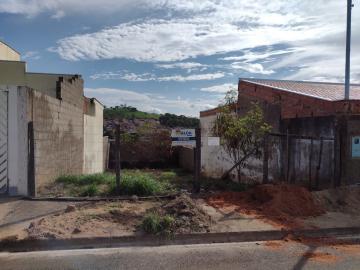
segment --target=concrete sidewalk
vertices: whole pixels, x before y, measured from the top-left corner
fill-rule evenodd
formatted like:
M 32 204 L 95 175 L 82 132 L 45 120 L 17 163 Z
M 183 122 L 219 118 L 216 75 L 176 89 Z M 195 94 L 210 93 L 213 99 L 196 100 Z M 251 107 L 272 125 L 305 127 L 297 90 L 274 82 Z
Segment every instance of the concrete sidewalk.
M 20 234 L 19 236 L 21 239 L 21 230 L 28 227 L 28 226 L 32 221 L 44 216 L 64 211 L 69 204 L 80 204 L 78 203 L 63 202 L 45 201 L 36 201 L 24 200 L 20 198 L 0 198 L 0 239 L 2 239 L 13 235 Z

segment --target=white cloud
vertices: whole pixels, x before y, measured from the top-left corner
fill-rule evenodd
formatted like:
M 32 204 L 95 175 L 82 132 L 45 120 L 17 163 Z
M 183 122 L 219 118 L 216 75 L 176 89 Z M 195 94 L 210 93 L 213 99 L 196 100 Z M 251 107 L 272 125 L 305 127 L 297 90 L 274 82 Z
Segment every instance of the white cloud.
M 187 70 L 188 73 L 199 70 L 199 71 L 203 71 L 207 69 L 208 65 L 200 64 L 202 63 L 192 62 L 174 62 L 176 63 L 158 64 L 154 65 L 158 68 L 165 69 L 183 69 Z
M 297 67 L 298 72 L 294 74 L 294 78 L 321 76 L 328 70 L 328 77 L 339 76 L 344 73 L 337 68 L 342 66 L 344 44 L 346 1 L 330 0 L 320 0 L 315 2 L 311 0 L 279 0 L 275 1 L 255 0 L 250 2 L 246 0 L 230 0 L 226 1 L 210 0 L 191 1 L 187 0 L 157 0 L 153 1 L 133 0 L 143 8 L 165 10 L 179 15 L 160 19 L 155 17 L 151 19 L 131 21 L 88 34 L 71 36 L 61 39 L 52 50 L 56 52 L 63 58 L 71 61 L 122 58 L 148 62 L 170 62 L 181 61 L 201 56 L 207 56 L 244 50 L 245 56 L 230 56 L 223 60 L 251 63 L 256 65 L 247 65 L 233 62 L 233 68 L 266 75 L 272 74 L 276 70 L 275 65 L 271 68 L 264 68 L 263 63 L 275 59 L 287 62 L 289 67 Z M 360 60 L 355 55 L 360 55 L 360 42 L 353 41 L 353 68 L 355 75 L 359 73 L 358 65 Z M 355 5 L 353 20 L 353 36 L 360 31 L 360 12 L 355 12 L 359 7 Z M 256 48 L 268 46 L 268 50 L 263 53 L 254 52 L 250 48 Z M 276 48 L 277 43 L 286 45 L 288 49 L 280 50 Z M 324 71 L 321 61 L 331 64 Z M 332 62 L 328 59 L 330 55 L 329 46 L 332 53 Z M 307 60 L 312 58 L 318 61 Z
M 35 16 L 42 13 L 46 13 L 53 17 L 61 18 L 71 14 L 88 16 L 89 13 L 99 16 L 106 14 L 127 14 L 132 11 L 136 14 L 144 14 L 147 19 L 134 20 L 103 29 L 92 33 L 69 36 L 59 40 L 52 50 L 68 61 L 123 58 L 140 61 L 153 62 L 169 62 L 182 61 L 200 56 L 207 56 L 244 51 L 246 56 L 228 56 L 226 60 L 258 64 L 273 60 L 273 67 L 247 66 L 241 65 L 242 69 L 254 70 L 260 74 L 271 74 L 268 72 L 283 68 L 298 70 L 289 77 L 296 79 L 327 78 L 342 78 L 344 53 L 345 33 L 346 1 L 332 0 L 276 0 L 272 1 L 264 0 L 196 0 L 103 0 L 100 5 L 98 0 L 87 0 L 85 6 L 82 0 L 1 0 L 0 5 L 0 12 Z M 356 79 L 360 76 L 360 42 L 358 33 L 360 33 L 360 19 L 359 4 L 355 3 L 353 18 L 352 70 Z M 268 45 L 270 49 L 263 53 L 257 53 L 250 49 Z M 276 48 L 279 43 L 290 49 L 282 50 Z M 170 14 L 165 17 L 158 14 Z
M 151 62 L 164 61 L 178 61 L 199 56 L 207 56 L 221 53 L 230 52 L 263 45 L 307 39 L 316 36 L 324 35 L 325 27 L 310 29 L 303 27 L 293 28 L 289 26 L 278 27 L 269 25 L 250 29 L 246 26 L 241 27 L 236 24 L 204 18 L 194 18 L 190 19 L 178 19 L 162 20 L 156 19 L 139 22 L 126 23 L 90 34 L 76 35 L 59 40 L 56 47 L 51 49 L 65 59 L 73 61 L 80 60 L 90 60 L 122 58 Z
M 64 17 L 65 17 L 65 12 L 63 10 L 59 10 L 55 12 L 51 17 L 51 18 L 56 19 L 60 19 Z
M 136 82 L 153 81 L 165 82 L 172 81 L 183 82 L 190 81 L 213 80 L 223 78 L 226 74 L 222 72 L 209 73 L 201 74 L 195 74 L 186 76 L 180 75 L 161 76 L 157 76 L 154 74 L 148 73 L 138 74 L 125 72 L 106 72 L 104 73 L 98 73 L 90 76 L 90 78 L 96 80 L 96 79 L 109 80 L 124 80 Z
M 233 62 L 230 67 L 233 69 L 238 69 L 243 70 L 250 73 L 257 74 L 269 75 L 274 73 L 274 71 L 272 70 L 268 70 L 264 69 L 263 65 L 258 63 L 253 63 L 255 64 L 243 62 Z
M 263 52 L 264 51 L 257 52 L 253 52 L 250 50 L 246 50 L 242 51 L 243 55 L 239 56 L 232 56 L 228 57 L 220 58 L 220 60 L 229 61 L 242 61 L 247 63 L 249 62 L 253 62 L 261 60 L 267 60 L 267 61 L 271 60 L 274 56 L 285 55 L 301 51 L 301 48 L 286 48 L 288 49 L 277 50 L 273 50 L 269 49 Z
M 0 12 L 15 14 L 22 14 L 32 18 L 42 13 L 49 13 L 51 17 L 58 18 L 61 12 L 61 17 L 63 17 L 67 14 L 81 14 L 86 15 L 92 12 L 97 12 L 97 14 L 111 14 L 123 10 L 127 11 L 128 9 L 145 6 L 156 6 L 162 2 L 154 0 L 150 2 L 145 0 L 102 0 L 101 2 L 97 0 L 86 0 L 86 2 L 78 0 L 1 0 L 0 5 Z
M 180 63 L 162 64 L 157 64 L 156 66 L 160 68 L 169 69 L 177 68 L 186 69 L 190 69 L 203 67 L 207 66 L 200 63 L 192 62 L 178 62 Z
M 200 91 L 214 93 L 225 93 L 232 89 L 237 89 L 237 85 L 236 84 L 228 83 L 224 83 L 226 84 L 215 85 L 207 87 L 204 87 L 200 89 Z
M 21 56 L 22 59 L 25 60 L 37 60 L 41 58 L 40 54 L 38 53 L 40 52 L 34 51 L 28 51 L 26 52 L 22 55 Z
M 194 100 L 184 99 L 171 99 L 165 98 L 159 99 L 150 94 L 146 94 L 128 90 L 109 88 L 85 88 L 85 95 L 89 97 L 94 97 L 107 106 L 114 106 L 124 104 L 136 107 L 140 110 L 150 112 L 154 112 L 154 111 L 163 113 L 167 112 L 181 114 L 198 117 L 200 111 L 216 107 L 219 102 L 218 98 L 211 98 Z

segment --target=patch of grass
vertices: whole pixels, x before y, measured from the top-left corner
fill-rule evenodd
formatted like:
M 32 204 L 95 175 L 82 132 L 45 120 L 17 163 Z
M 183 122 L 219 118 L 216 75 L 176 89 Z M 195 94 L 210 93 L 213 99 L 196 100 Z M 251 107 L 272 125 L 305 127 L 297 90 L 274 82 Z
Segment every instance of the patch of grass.
M 142 229 L 147 233 L 152 234 L 170 234 L 172 233 L 175 222 L 175 220 L 172 216 L 168 215 L 162 216 L 158 213 L 154 212 L 150 213 L 148 213 L 144 218 L 141 225 Z
M 101 174 L 79 175 L 80 176 L 72 175 L 64 175 L 56 179 L 56 184 L 62 184 L 66 194 L 73 196 L 95 196 L 100 195 L 107 196 L 116 194 L 116 178 L 114 174 L 108 173 Z M 174 188 L 169 179 L 175 175 L 172 173 L 167 173 L 161 178 L 150 173 L 139 171 L 141 170 L 124 170 L 122 174 L 120 185 L 121 195 L 129 195 L 146 196 L 157 195 L 167 193 L 174 191 Z
M 78 186 L 91 185 L 95 185 L 108 184 L 114 181 L 116 177 L 112 174 L 108 173 L 100 173 L 98 174 L 78 175 L 64 175 L 57 178 L 56 181 L 57 183 L 61 183 L 65 185 L 73 185 Z
M 176 172 L 172 171 L 165 171 L 160 174 L 159 179 L 161 181 L 165 181 L 169 182 L 174 180 L 177 176 Z
M 120 191 L 122 195 L 127 195 L 148 196 L 161 194 L 167 192 L 169 188 L 168 185 L 157 180 L 149 174 L 141 173 L 137 173 L 133 174 L 124 174 L 121 179 L 120 186 Z M 116 189 L 116 185 L 114 181 L 110 188 L 110 193 L 115 195 Z
M 95 196 L 99 194 L 99 190 L 98 185 L 94 184 L 90 184 L 92 185 L 85 186 L 82 190 L 80 194 L 80 196 L 84 196 L 89 197 Z

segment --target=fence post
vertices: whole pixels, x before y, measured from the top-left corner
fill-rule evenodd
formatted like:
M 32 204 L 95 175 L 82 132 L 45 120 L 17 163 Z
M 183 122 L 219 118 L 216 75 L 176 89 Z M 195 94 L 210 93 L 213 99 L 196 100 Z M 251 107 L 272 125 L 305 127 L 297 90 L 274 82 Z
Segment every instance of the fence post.
M 316 170 L 317 170 L 316 173 L 316 178 L 315 183 L 317 191 L 319 188 L 319 181 L 321 165 L 322 160 L 323 144 L 323 139 L 321 136 L 320 141 L 320 148 L 319 153 L 318 162 Z
M 271 136 L 267 135 L 264 137 L 263 148 L 263 182 L 264 184 L 268 183 L 268 170 L 269 152 L 269 145 L 268 140 L 270 137 Z
M 200 128 L 196 128 L 195 133 L 196 139 L 195 158 L 195 164 L 194 169 L 195 167 L 194 183 L 193 188 L 195 193 L 199 193 L 200 191 L 200 180 L 201 162 L 201 130 Z
M 312 167 L 313 151 L 313 139 L 311 139 L 310 148 L 309 164 L 309 189 L 311 192 L 312 188 Z
M 290 166 L 290 138 L 289 131 L 287 128 L 286 139 L 286 156 L 287 160 L 286 173 L 286 180 L 287 184 L 289 182 Z
M 116 126 L 116 136 L 115 140 L 116 148 L 115 155 L 116 167 L 115 165 L 116 173 L 116 194 L 119 195 L 120 195 L 120 184 L 121 174 L 121 170 L 120 147 L 120 126 L 118 123 Z
M 34 130 L 33 123 L 32 121 L 28 123 L 28 195 L 32 197 L 36 196 L 35 176 L 35 155 L 34 150 L 35 152 L 34 137 Z

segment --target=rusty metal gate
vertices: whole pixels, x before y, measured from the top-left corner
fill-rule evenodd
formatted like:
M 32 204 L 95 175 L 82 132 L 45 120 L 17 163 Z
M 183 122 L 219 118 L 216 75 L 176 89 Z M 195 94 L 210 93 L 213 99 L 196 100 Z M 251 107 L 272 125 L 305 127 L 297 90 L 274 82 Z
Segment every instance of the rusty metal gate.
M 8 92 L 0 90 L 0 194 L 5 194 L 8 190 Z

